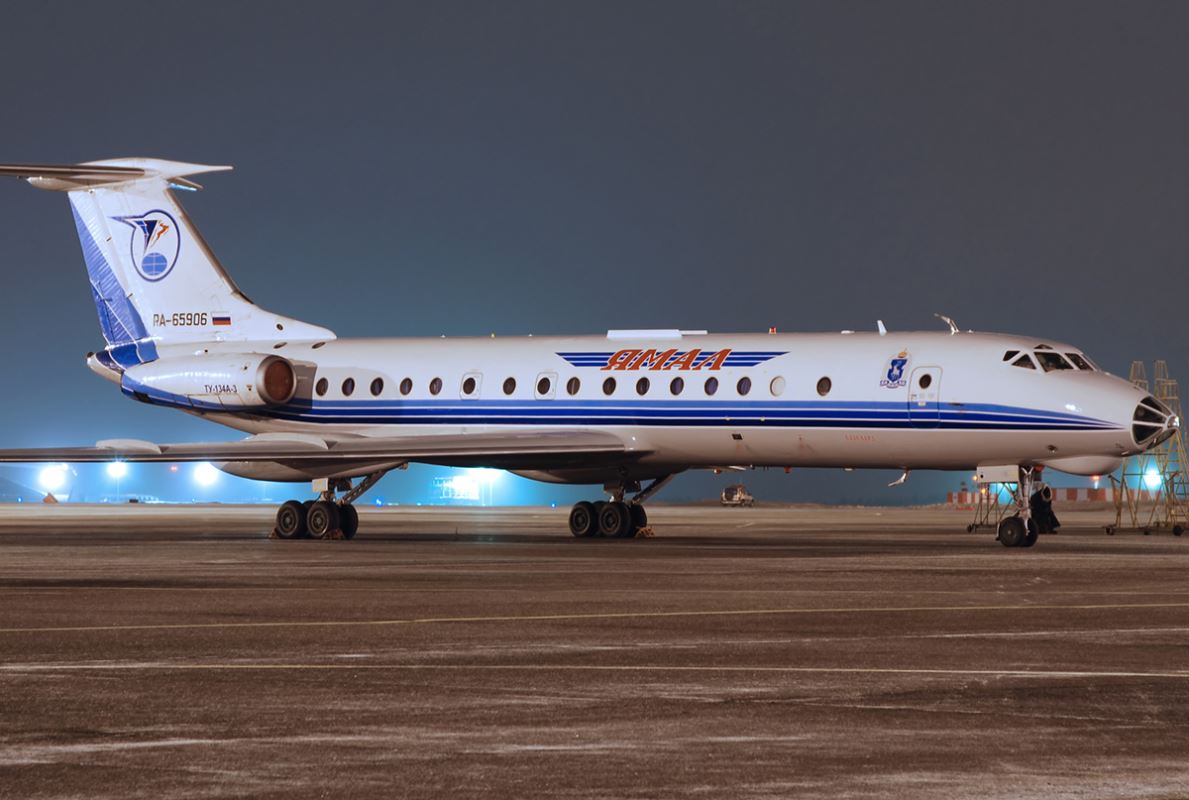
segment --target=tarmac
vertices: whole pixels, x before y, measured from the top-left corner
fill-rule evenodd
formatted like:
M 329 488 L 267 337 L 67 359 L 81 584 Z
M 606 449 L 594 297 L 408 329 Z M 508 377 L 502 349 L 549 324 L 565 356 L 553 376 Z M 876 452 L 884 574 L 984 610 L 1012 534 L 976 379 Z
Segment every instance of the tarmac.
M 1187 798 L 1189 789 L 1189 537 L 1103 533 L 1111 513 L 1058 510 L 1067 526 L 1030 549 L 1003 549 L 990 532 L 966 533 L 966 513 L 929 509 L 653 507 L 654 538 L 575 540 L 566 533 L 566 509 L 364 509 L 355 541 L 280 541 L 267 538 L 273 509 L 262 507 L 9 505 L 0 513 L 0 798 L 429 797 L 474 798 Z

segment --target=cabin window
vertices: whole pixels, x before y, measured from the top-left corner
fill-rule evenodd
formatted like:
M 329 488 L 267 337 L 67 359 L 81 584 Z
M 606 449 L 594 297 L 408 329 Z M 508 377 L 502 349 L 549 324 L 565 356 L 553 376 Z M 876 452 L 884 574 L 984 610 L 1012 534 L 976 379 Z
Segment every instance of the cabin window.
M 551 380 L 547 377 L 542 377 L 538 380 L 536 390 L 538 395 L 548 395 L 552 387 Z
M 473 395 L 477 387 L 476 380 L 473 376 L 468 376 L 463 380 L 462 388 L 463 394 L 468 395 Z
M 1074 370 L 1073 366 L 1058 353 L 1054 352 L 1037 352 L 1036 356 L 1042 368 L 1047 372 L 1051 371 Z
M 1078 369 L 1088 371 L 1093 371 L 1093 368 L 1085 358 L 1079 354 L 1075 353 L 1067 353 L 1066 356 Z
M 341 385 L 341 391 L 344 396 L 348 397 L 352 395 L 355 387 L 355 383 L 354 379 L 349 377 L 344 380 Z
M 1008 350 L 1004 355 L 1002 360 L 1005 362 L 1009 362 L 1019 354 L 1020 350 Z
M 581 381 L 576 377 L 572 377 L 567 381 L 566 388 L 567 393 L 572 396 L 577 395 L 581 387 Z
M 786 387 L 786 382 L 784 378 L 780 376 L 776 376 L 770 383 L 770 391 L 773 396 L 778 396 L 782 395 Z
M 516 380 L 512 377 L 507 377 L 503 383 L 503 391 L 505 395 L 512 395 L 516 388 Z
M 707 396 L 712 396 L 716 394 L 720 383 L 716 377 L 710 376 L 706 381 L 704 385 L 704 389 Z
M 435 396 L 440 393 L 443 385 L 441 378 L 435 377 L 430 381 L 429 388 L 430 393 Z
M 1028 354 L 1023 354 L 1011 364 L 1014 367 L 1020 367 L 1035 370 L 1036 368 L 1035 364 Z
M 674 377 L 670 384 L 670 391 L 672 395 L 676 396 L 681 394 L 684 388 L 684 380 L 680 377 Z
M 328 389 L 328 380 L 324 377 L 318 380 L 315 386 L 315 390 L 318 396 L 324 396 Z
M 378 396 L 383 392 L 384 386 L 384 381 L 380 378 L 374 378 L 370 385 L 370 391 L 373 396 Z
M 737 391 L 740 396 L 744 396 L 750 393 L 751 387 L 751 378 L 744 376 L 737 381 Z
M 616 388 L 616 381 L 614 377 L 609 377 L 603 382 L 602 389 L 604 394 L 609 396 L 613 394 Z
M 828 395 L 832 388 L 832 382 L 830 378 L 824 376 L 816 383 L 816 390 L 819 395 L 824 397 Z
M 399 387 L 401 395 L 408 395 L 412 391 L 413 385 L 411 378 L 405 377 L 401 382 Z
M 921 389 L 927 389 L 932 383 L 932 375 L 928 373 L 924 373 L 919 379 L 918 384 Z

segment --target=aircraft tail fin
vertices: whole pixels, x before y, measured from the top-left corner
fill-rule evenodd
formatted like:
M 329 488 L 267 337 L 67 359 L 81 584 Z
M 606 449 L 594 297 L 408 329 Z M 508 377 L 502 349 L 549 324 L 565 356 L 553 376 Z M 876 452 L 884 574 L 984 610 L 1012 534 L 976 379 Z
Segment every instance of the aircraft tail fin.
M 0 165 L 0 175 L 20 177 L 39 189 L 67 192 L 82 249 L 101 326 L 111 358 L 120 368 L 155 360 L 158 345 L 229 341 L 294 341 L 335 338 L 330 330 L 266 311 L 248 300 L 223 268 L 174 196 L 174 190 L 195 190 L 202 188 L 187 177 L 232 168 L 143 158 L 125 158 L 70 165 Z

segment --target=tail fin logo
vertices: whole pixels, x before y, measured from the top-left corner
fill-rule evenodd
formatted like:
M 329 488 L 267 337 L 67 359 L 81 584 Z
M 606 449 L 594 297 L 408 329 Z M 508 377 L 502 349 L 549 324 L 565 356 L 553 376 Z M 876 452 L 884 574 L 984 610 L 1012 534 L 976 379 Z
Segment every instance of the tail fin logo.
M 138 215 L 112 217 L 130 227 L 130 255 L 132 262 L 140 276 L 147 281 L 156 282 L 167 276 L 176 264 L 180 250 L 180 239 L 178 225 L 175 219 L 167 212 L 157 209 Z

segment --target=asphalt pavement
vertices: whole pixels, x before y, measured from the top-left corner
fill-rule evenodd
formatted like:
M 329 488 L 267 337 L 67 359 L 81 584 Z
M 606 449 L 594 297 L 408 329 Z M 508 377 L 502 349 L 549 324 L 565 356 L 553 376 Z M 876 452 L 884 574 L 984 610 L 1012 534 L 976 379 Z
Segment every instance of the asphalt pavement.
M 1067 527 L 1028 550 L 1002 548 L 988 533 L 966 534 L 967 515 L 943 510 L 654 507 L 655 538 L 576 541 L 565 532 L 565 509 L 364 509 L 354 542 L 269 540 L 270 508 L 21 506 L 0 507 L 0 797 L 811 798 L 1186 798 L 1189 786 L 1189 537 L 1102 533 L 1108 512 L 1060 512 Z

